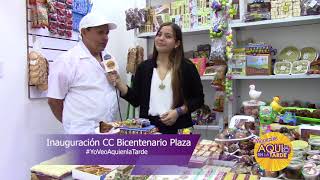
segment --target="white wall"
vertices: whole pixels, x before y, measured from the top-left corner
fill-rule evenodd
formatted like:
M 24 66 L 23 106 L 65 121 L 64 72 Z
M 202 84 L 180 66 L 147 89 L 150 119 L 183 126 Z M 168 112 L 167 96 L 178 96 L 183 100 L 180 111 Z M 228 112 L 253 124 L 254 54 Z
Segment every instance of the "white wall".
M 1 179 L 18 179 L 16 180 L 30 179 L 29 168 L 38 162 L 37 157 L 37 149 L 34 148 L 33 144 L 37 139 L 37 134 L 46 133 L 62 133 L 63 131 L 61 126 L 54 118 L 47 104 L 46 100 L 28 100 L 27 77 L 27 58 L 26 5 L 26 1 L 16 0 L 6 1 L 2 0 L 0 2 L 7 5 L 0 6 L 0 37 L 1 41 L 0 46 L 0 62 L 4 62 L 3 67 L 3 76 L 0 80 L 0 117 L 2 121 L 0 132 L 1 147 L 0 154 L 0 165 Z M 101 0 L 96 0 L 96 4 L 93 10 L 99 10 L 106 14 L 110 19 L 117 23 L 118 29 L 110 33 L 109 51 L 118 59 L 120 66 L 121 76 L 125 77 L 125 69 L 127 49 L 135 44 L 134 31 L 127 32 L 125 29 L 125 19 L 124 10 L 137 5 L 141 5 L 142 1 L 118 1 L 114 4 L 109 1 Z
M 127 31 L 126 28 L 125 14 L 125 10 L 135 7 L 140 8 L 144 8 L 146 3 L 145 4 L 145 0 L 118 1 L 115 3 L 110 3 L 110 1 L 102 0 L 92 0 L 93 3 L 92 12 L 98 12 L 106 16 L 111 21 L 117 24 L 117 29 L 110 31 L 109 37 L 109 41 L 107 47 L 111 54 L 115 56 L 119 65 L 120 72 L 121 78 L 125 81 L 129 81 L 130 77 L 126 75 L 126 71 L 127 55 L 128 49 L 136 46 L 137 45 L 141 45 L 142 47 L 146 47 L 146 40 L 144 39 L 139 39 L 135 37 L 135 31 L 133 30 Z M 125 118 L 127 110 L 128 103 L 122 99 L 120 99 L 120 105 L 122 114 L 122 118 Z M 145 58 L 146 56 L 146 48 L 145 49 Z
M 31 145 L 32 141 L 37 133 L 58 132 L 62 132 L 59 124 L 53 117 L 45 100 L 30 101 L 28 98 L 27 81 L 27 63 L 26 8 L 26 2 L 19 0 L 6 1 L 2 0 L 1 4 L 7 3 L 0 7 L 0 23 L 2 24 L 0 30 L 0 37 L 1 41 L 0 46 L 0 59 L 3 63 L 3 76 L 0 80 L 0 116 L 2 123 L 0 133 L 1 144 L 0 157 L 0 163 L 1 179 L 28 179 L 30 165 L 34 163 L 37 151 Z

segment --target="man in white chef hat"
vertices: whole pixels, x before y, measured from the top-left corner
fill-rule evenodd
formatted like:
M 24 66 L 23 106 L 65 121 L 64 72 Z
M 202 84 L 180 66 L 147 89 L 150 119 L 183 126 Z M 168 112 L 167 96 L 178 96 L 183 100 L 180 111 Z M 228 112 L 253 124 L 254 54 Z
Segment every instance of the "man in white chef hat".
M 65 132 L 69 134 L 88 134 L 95 133 L 95 129 L 98 127 L 101 120 L 108 121 L 113 121 L 118 108 L 116 94 L 114 87 L 108 81 L 105 74 L 106 72 L 104 66 L 101 65 L 103 61 L 112 58 L 110 54 L 106 53 L 105 49 L 109 39 L 109 31 L 117 28 L 116 24 L 109 21 L 102 15 L 94 13 L 89 13 L 80 21 L 79 28 L 81 40 L 76 46 L 61 55 L 50 65 L 48 95 L 48 103 L 54 115 L 63 125 Z

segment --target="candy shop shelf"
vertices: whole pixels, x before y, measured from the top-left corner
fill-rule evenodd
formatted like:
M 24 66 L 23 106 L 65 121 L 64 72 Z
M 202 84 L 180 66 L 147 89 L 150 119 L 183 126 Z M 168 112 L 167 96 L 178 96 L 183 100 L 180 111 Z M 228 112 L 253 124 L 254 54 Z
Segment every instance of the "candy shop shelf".
M 278 27 L 293 26 L 311 24 L 316 24 L 320 23 L 320 15 L 313 15 L 309 16 L 306 16 L 292 17 L 280 19 L 267 20 L 252 22 L 235 22 L 235 21 L 230 23 L 230 27 L 233 28 L 265 28 Z
M 209 27 L 202 27 L 204 28 L 190 29 L 187 30 L 183 29 L 182 31 L 184 35 L 189 35 L 204 34 L 206 33 L 207 35 L 209 32 Z M 157 34 L 154 32 L 148 32 L 144 33 L 141 33 L 136 36 L 139 38 L 151 38 L 155 36 Z
M 320 75 L 318 74 L 306 75 L 308 74 L 303 74 L 301 75 L 266 75 L 252 76 L 248 76 L 234 75 L 233 74 L 232 79 L 236 80 L 247 79 L 266 79 L 264 80 L 271 79 L 320 79 Z

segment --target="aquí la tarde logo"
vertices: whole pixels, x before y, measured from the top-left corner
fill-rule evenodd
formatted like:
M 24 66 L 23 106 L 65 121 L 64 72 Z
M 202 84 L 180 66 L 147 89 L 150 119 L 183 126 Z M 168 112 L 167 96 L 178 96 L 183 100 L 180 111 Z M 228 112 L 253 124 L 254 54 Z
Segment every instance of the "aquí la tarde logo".
M 265 170 L 272 171 L 279 171 L 287 167 L 290 163 L 293 156 L 292 146 L 291 142 L 288 137 L 287 137 L 280 133 L 276 132 L 272 132 L 265 134 L 258 139 L 255 140 L 256 144 L 255 143 L 254 154 L 255 158 L 258 164 L 264 168 Z

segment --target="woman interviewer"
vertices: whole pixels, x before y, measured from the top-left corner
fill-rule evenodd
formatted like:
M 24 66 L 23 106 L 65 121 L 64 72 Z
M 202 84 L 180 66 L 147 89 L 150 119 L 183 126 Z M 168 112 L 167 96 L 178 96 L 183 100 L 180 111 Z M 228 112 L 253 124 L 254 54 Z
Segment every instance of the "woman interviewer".
M 112 73 L 108 75 L 108 80 L 115 84 L 121 93 L 121 97 L 128 101 L 131 104 L 135 106 L 140 106 L 140 118 L 145 118 L 150 120 L 152 124 L 156 126 L 162 134 L 176 134 L 178 129 L 186 128 L 192 126 L 191 113 L 202 106 L 204 102 L 204 95 L 200 77 L 194 64 L 189 60 L 184 58 L 184 54 L 181 30 L 179 26 L 173 23 L 163 23 L 156 34 L 154 45 L 153 58 L 145 61 L 139 65 L 133 80 L 133 84 L 131 88 L 124 84 L 117 73 Z

